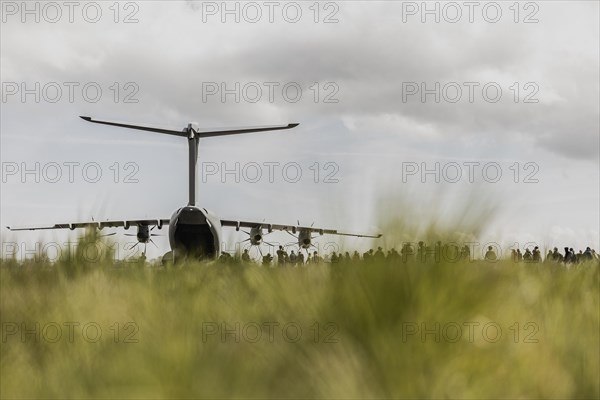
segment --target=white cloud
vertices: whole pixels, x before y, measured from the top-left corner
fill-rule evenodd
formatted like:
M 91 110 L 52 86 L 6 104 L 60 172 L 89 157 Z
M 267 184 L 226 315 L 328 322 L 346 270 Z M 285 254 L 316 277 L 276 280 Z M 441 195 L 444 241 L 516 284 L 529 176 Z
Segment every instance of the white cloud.
M 163 218 L 185 199 L 186 149 L 179 139 L 86 124 L 77 118 L 78 114 L 180 129 L 192 120 L 206 127 L 301 122 L 294 131 L 212 140 L 201 143 L 201 159 L 211 161 L 302 161 L 305 165 L 330 161 L 339 164 L 341 181 L 333 187 L 311 184 L 212 185 L 201 189 L 201 200 L 224 215 L 272 216 L 279 221 L 311 220 L 328 225 L 346 222 L 354 229 L 376 225 L 376 200 L 390 187 L 407 188 L 398 183 L 398 164 L 413 160 L 423 162 L 476 160 L 539 165 L 540 183 L 528 186 L 508 182 L 481 190 L 502 192 L 503 206 L 519 219 L 531 218 L 523 236 L 540 236 L 549 229 L 546 216 L 559 214 L 576 233 L 554 232 L 562 240 L 598 241 L 599 75 L 598 2 L 539 2 L 538 24 L 514 23 L 506 2 L 502 22 L 492 25 L 477 17 L 475 23 L 420 23 L 418 17 L 402 23 L 402 2 L 339 2 L 338 24 L 313 23 L 309 3 L 303 4 L 304 19 L 294 25 L 276 17 L 276 23 L 220 23 L 220 15 L 203 22 L 199 3 L 139 2 L 138 24 L 114 24 L 107 2 L 101 23 L 21 23 L 18 16 L 2 24 L 1 51 L 2 83 L 26 83 L 27 87 L 56 81 L 64 90 L 60 102 L 36 101 L 29 94 L 23 104 L 18 93 L 1 103 L 1 154 L 3 162 L 97 160 L 108 165 L 116 161 L 138 163 L 143 180 L 134 186 L 71 184 L 57 192 L 41 184 L 3 184 L 2 197 L 2 222 L 64 222 L 80 209 L 83 217 L 100 211 L 93 199 L 106 199 L 105 216 L 151 214 Z M 203 82 L 225 82 L 229 88 L 254 82 L 264 89 L 261 101 L 220 102 L 218 94 L 203 102 Z M 421 102 L 419 95 L 402 97 L 405 82 L 423 82 L 429 88 L 455 82 L 465 91 L 460 102 Z M 481 86 L 494 81 L 503 89 L 502 101 L 491 103 L 481 98 Z M 296 104 L 284 100 L 280 88 L 289 82 L 301 84 L 303 96 Z M 81 87 L 95 81 L 103 90 L 99 103 L 84 101 Z M 410 198 L 418 204 L 429 201 L 433 193 L 428 185 L 412 185 Z M 518 230 L 515 223 L 500 218 L 494 231 L 507 237 Z M 137 103 L 124 103 L 127 82 L 135 82 Z M 479 82 L 474 103 L 468 102 L 465 82 Z M 336 215 L 319 209 L 320 204 L 342 203 Z M 273 102 L 268 101 L 267 82 L 279 82 Z M 79 82 L 71 103 L 64 82 Z M 519 82 L 519 103 L 514 103 L 514 82 Z M 334 93 L 337 103 L 323 103 L 324 96 Z M 469 199 L 451 195 L 458 208 Z M 517 210 L 523 196 L 527 196 L 528 208 Z M 274 208 L 268 199 L 281 199 L 283 206 Z M 522 103 L 528 93 L 540 102 Z M 314 102 L 315 82 L 319 82 L 318 102 Z M 323 86 L 332 81 L 339 91 Z M 321 10 L 320 20 L 332 10 Z M 131 10 L 121 9 L 120 19 Z M 115 102 L 115 81 L 119 91 Z

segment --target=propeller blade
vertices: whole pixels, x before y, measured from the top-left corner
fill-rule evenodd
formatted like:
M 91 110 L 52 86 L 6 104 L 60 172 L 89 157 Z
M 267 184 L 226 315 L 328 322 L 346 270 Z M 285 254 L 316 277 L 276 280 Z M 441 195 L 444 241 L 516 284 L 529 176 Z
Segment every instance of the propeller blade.
M 131 250 L 136 247 L 139 243 L 140 242 L 137 242 L 131 246 L 128 250 Z
M 158 247 L 154 242 L 154 241 L 150 239 L 149 241 L 158 249 Z
M 126 234 L 128 233 L 124 234 L 126 236 L 137 236 L 137 234 Z

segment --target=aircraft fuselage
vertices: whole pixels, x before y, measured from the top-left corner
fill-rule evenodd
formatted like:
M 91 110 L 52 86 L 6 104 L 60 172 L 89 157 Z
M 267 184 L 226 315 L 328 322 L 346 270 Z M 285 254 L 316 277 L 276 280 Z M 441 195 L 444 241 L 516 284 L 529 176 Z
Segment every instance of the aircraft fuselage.
M 221 223 L 219 218 L 213 213 L 203 208 L 188 205 L 175 211 L 171 217 L 169 225 L 169 240 L 170 246 L 173 252 L 173 258 L 178 259 L 189 257 L 196 259 L 213 259 L 218 257 L 221 253 Z

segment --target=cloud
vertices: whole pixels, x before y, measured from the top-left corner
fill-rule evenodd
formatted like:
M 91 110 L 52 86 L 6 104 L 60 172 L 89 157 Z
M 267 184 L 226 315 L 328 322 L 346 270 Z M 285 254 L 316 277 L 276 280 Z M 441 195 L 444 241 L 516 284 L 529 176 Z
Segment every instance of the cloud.
M 61 160 L 77 157 L 134 161 L 152 167 L 152 184 L 138 186 L 146 201 L 163 205 L 185 200 L 185 193 L 174 195 L 174 181 L 185 181 L 174 168 L 185 162 L 185 145 L 160 136 L 87 125 L 77 118 L 78 114 L 180 129 L 190 121 L 198 121 L 202 127 L 232 126 L 300 122 L 295 131 L 202 142 L 201 156 L 213 160 L 255 160 L 276 159 L 338 162 L 347 182 L 336 186 L 340 198 L 346 199 L 350 210 L 361 210 L 370 202 L 355 183 L 369 184 L 373 176 L 385 176 L 394 185 L 393 166 L 410 157 L 424 160 L 481 158 L 539 162 L 542 172 L 557 173 L 528 192 L 548 210 L 554 207 L 547 198 L 556 182 L 565 183 L 564 170 L 578 182 L 586 177 L 585 195 L 597 200 L 600 134 L 598 2 L 539 2 L 538 24 L 521 23 L 528 10 L 521 9 L 520 22 L 515 24 L 509 3 L 503 3 L 503 20 L 495 24 L 484 22 L 478 9 L 474 21 L 421 23 L 419 14 L 403 23 L 402 2 L 358 2 L 336 2 L 338 10 L 321 8 L 317 23 L 310 3 L 301 3 L 303 18 L 297 23 L 286 23 L 278 9 L 274 24 L 263 19 L 258 22 L 222 23 L 220 14 L 203 21 L 202 2 L 141 2 L 133 24 L 115 23 L 107 2 L 102 22 L 21 23 L 18 16 L 2 24 L 1 51 L 2 83 L 26 83 L 27 87 L 57 81 L 65 91 L 60 102 L 34 101 L 31 94 L 22 103 L 20 93 L 2 102 L 1 135 L 3 160 L 28 160 L 36 157 Z M 251 200 L 254 215 L 267 215 L 273 208 L 257 199 L 286 190 L 286 199 L 294 199 L 309 190 L 312 197 L 304 210 L 329 199 L 333 193 L 322 189 L 270 185 L 259 188 L 218 187 L 203 193 L 203 201 L 228 209 L 242 210 L 250 206 L 236 192 Z M 257 84 L 262 90 L 262 98 L 254 104 L 238 92 L 239 103 L 231 93 L 222 102 L 220 93 L 206 96 L 206 82 L 230 89 Z M 103 89 L 98 103 L 83 100 L 82 87 L 92 81 Z M 286 100 L 281 90 L 288 83 L 299 84 L 303 94 L 298 102 Z M 486 83 L 503 90 L 499 102 L 489 101 L 481 92 Z M 18 189 L 2 198 L 12 204 L 32 192 Z M 68 101 L 66 82 L 78 82 L 74 102 Z M 439 84 L 438 103 L 430 93 L 422 102 L 421 90 L 434 88 Z M 75 199 L 83 188 L 75 186 L 64 191 Z M 268 100 L 270 82 L 277 82 L 273 101 Z M 338 23 L 321 23 L 332 11 Z M 457 87 L 463 92 L 459 101 L 451 102 Z M 168 188 L 154 196 L 146 195 L 162 185 Z M 136 196 L 135 191 L 128 191 L 121 204 Z M 414 82 L 420 93 L 406 94 Z M 469 87 L 474 87 L 474 101 L 469 101 Z M 136 103 L 123 102 L 132 93 Z M 118 212 L 138 211 L 134 205 Z M 521 187 L 507 189 L 519 196 Z M 125 88 L 130 81 L 136 85 L 135 90 Z M 90 198 L 99 194 L 84 188 Z M 121 187 L 110 196 L 122 196 Z M 327 95 L 338 102 L 326 102 Z M 3 206 L 3 215 L 11 215 Z M 529 97 L 537 102 L 523 102 Z

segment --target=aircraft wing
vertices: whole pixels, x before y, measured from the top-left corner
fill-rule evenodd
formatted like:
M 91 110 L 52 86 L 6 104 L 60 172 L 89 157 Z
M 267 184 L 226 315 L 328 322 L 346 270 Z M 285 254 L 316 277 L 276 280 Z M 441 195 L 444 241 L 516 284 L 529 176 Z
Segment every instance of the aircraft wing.
M 43 226 L 13 227 L 6 226 L 10 231 L 38 230 L 61 229 L 69 229 L 73 230 L 77 228 L 94 228 L 101 229 L 107 227 L 111 228 L 116 227 L 123 227 L 127 229 L 131 226 L 157 226 L 161 227 L 169 224 L 170 219 L 142 219 L 138 220 L 126 220 L 104 221 L 99 221 L 83 222 L 59 224 Z
M 241 228 L 251 228 L 260 227 L 270 231 L 274 230 L 285 231 L 292 233 L 296 233 L 298 231 L 308 231 L 312 233 L 317 233 L 321 235 L 326 234 L 345 236 L 372 238 L 378 238 L 382 236 L 382 234 L 373 235 L 369 234 L 364 234 L 341 232 L 337 230 L 312 227 L 306 227 L 294 225 L 289 225 L 271 224 L 264 222 L 236 221 L 232 220 L 221 220 L 221 225 L 224 227 L 235 227 L 237 231 Z

